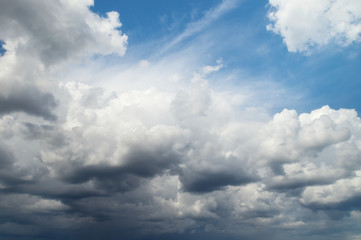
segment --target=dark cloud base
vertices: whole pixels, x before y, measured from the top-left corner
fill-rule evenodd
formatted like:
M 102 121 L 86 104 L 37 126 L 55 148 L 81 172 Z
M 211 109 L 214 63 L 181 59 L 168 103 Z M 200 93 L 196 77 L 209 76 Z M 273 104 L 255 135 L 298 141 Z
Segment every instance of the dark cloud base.
M 54 108 L 58 105 L 56 100 L 54 96 L 50 93 L 42 93 L 37 89 L 33 87 L 29 86 L 29 87 L 20 90 L 18 89 L 15 93 L 11 93 L 6 97 L 0 96 L 0 115 L 6 114 L 14 112 L 23 112 L 35 116 L 41 117 L 47 120 L 54 121 L 58 118 L 52 113 Z

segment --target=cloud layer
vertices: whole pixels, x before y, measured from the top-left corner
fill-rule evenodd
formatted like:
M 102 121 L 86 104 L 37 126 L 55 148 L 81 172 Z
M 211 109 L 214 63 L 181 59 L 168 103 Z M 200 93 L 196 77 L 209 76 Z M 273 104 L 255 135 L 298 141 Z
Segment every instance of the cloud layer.
M 193 66 L 192 56 L 167 56 L 159 60 L 130 63 L 126 66 L 109 66 L 111 75 L 105 70 L 91 81 L 72 68 L 79 66 L 91 73 L 96 72 L 92 64 L 104 64 L 96 59 L 83 61 L 95 54 L 125 54 L 127 37 L 117 29 L 121 26 L 116 12 L 110 12 L 105 19 L 90 11 L 91 1 L 45 1 L 14 1 L 0 3 L 0 35 L 6 51 L 1 57 L 0 90 L 0 235 L 5 239 L 23 238 L 28 239 L 85 239 L 154 238 L 176 234 L 200 234 L 215 233 L 252 239 L 261 238 L 272 232 L 274 239 L 338 239 L 353 239 L 355 228 L 361 221 L 360 207 L 361 185 L 361 121 L 356 111 L 349 109 L 334 110 L 327 106 L 302 114 L 286 109 L 273 115 L 267 114 L 262 107 L 249 104 L 252 98 L 248 92 L 237 89 L 222 89 L 214 87 L 209 79 L 213 74 L 222 71 L 223 64 Z M 333 235 L 329 229 L 337 230 L 340 235 Z

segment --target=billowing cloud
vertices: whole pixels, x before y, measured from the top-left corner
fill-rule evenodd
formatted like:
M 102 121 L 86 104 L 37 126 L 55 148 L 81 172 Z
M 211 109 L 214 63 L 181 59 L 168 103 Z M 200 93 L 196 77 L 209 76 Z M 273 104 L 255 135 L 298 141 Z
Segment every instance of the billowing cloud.
M 349 210 L 358 210 L 361 208 L 360 199 L 360 171 L 355 171 L 353 176 L 346 179 L 341 179 L 332 184 L 317 186 L 309 187 L 303 192 L 302 197 L 300 201 L 308 207 L 316 209 L 334 209 L 342 211 Z
M 117 62 L 105 69 L 102 60 L 90 58 L 94 54 L 125 54 L 126 36 L 116 29 L 120 26 L 117 13 L 113 12 L 103 18 L 88 10 L 93 1 L 29 1 L 25 3 L 14 1 L 2 4 L 7 9 L 0 18 L 5 30 L 0 33 L 7 51 L 0 58 L 0 64 L 5 70 L 1 72 L 0 109 L 0 235 L 6 238 L 47 239 L 102 239 L 160 239 L 175 235 L 193 238 L 208 235 L 233 238 L 260 239 L 273 233 L 273 239 L 322 239 L 330 236 L 329 229 L 339 230 L 339 234 L 351 239 L 357 235 L 347 236 L 360 221 L 361 121 L 355 110 L 324 107 L 300 114 L 295 110 L 286 109 L 271 115 L 254 100 L 258 94 L 237 86 L 230 88 L 215 86 L 211 80 L 214 73 L 223 78 L 221 59 L 210 65 L 196 62 L 200 59 L 183 52 L 166 54 L 162 58 L 138 59 L 124 64 Z M 222 13 L 234 4 L 230 0 L 225 2 L 204 16 L 209 20 L 209 14 Z M 47 11 L 37 14 L 40 6 Z M 26 16 L 35 21 L 24 20 Z M 12 23 L 14 28 L 5 27 Z M 82 58 L 89 60 L 79 63 Z M 14 14 L 21 10 L 22 15 Z
M 109 12 L 105 18 L 99 16 L 90 11 L 89 7 L 93 5 L 93 1 L 78 1 L 75 3 L 66 0 L 60 1 L 29 1 L 25 2 L 21 1 L 1 2 L 1 9 L 0 25 L 3 30 L 1 31 L 0 38 L 5 43 L 3 47 L 9 54 L 14 53 L 18 55 L 39 59 L 46 66 L 52 65 L 71 58 L 75 56 L 79 56 L 96 54 L 108 54 L 115 53 L 121 55 L 125 53 L 126 48 L 127 36 L 122 34 L 118 29 L 121 25 L 118 19 L 118 13 L 114 12 Z M 38 9 L 42 10 L 40 15 Z
M 118 12 L 109 12 L 105 18 L 98 16 L 88 9 L 94 3 L 90 1 L 83 1 L 75 3 L 68 1 L 9 1 L 1 1 L 0 6 L 0 38 L 4 52 L 0 59 L 2 70 L 0 74 L 0 114 L 12 112 L 24 112 L 31 115 L 42 117 L 51 121 L 56 119 L 52 111 L 57 105 L 57 101 L 49 89 L 54 88 L 51 73 L 56 67 L 68 61 L 80 60 L 80 57 L 89 56 L 96 54 L 113 54 L 124 55 L 126 50 L 127 36 L 122 34 L 118 29 L 121 25 L 118 19 Z M 41 14 L 38 13 L 41 8 Z
M 21 167 L 24 157 L 17 153 L 10 153 L 16 149 L 10 147 L 2 152 L 4 159 L 3 163 L 18 181 L 10 181 L 7 175 L 1 175 L 3 197 L 26 196 L 27 215 L 12 218 L 12 224 L 20 224 L 25 217 L 41 230 L 55 227 L 56 218 L 46 223 L 29 220 L 40 211 L 46 211 L 73 221 L 80 235 L 83 228 L 96 228 L 107 225 L 110 229 L 122 227 L 138 229 L 140 235 L 175 233 L 194 229 L 218 232 L 223 228 L 232 233 L 239 227 L 225 224 L 229 222 L 237 222 L 243 226 L 236 234 L 244 235 L 248 230 L 247 225 L 262 226 L 266 229 L 280 228 L 303 229 L 311 223 L 315 213 L 311 211 L 299 215 L 291 212 L 309 209 L 327 213 L 329 221 L 339 221 L 335 215 L 345 218 L 352 218 L 351 212 L 358 210 L 357 200 L 360 192 L 358 188 L 361 149 L 359 145 L 361 120 L 353 110 L 334 110 L 326 106 L 309 113 L 298 114 L 293 110 L 285 110 L 276 114 L 269 120 L 262 118 L 251 122 L 235 117 L 240 110 L 227 101 L 228 96 L 211 89 L 202 79 L 189 89 L 172 92 L 153 89 L 139 91 L 111 92 L 80 83 L 69 82 L 62 88 L 69 93 L 68 108 L 62 122 L 44 125 L 35 121 L 18 124 L 13 120 L 3 117 L 3 140 L 6 144 L 23 139 L 34 146 L 33 164 L 37 163 L 37 169 Z M 187 93 L 189 98 L 179 101 L 180 95 Z M 11 167 L 10 162 L 18 163 L 20 167 Z M 220 106 L 228 111 L 218 114 Z M 67 220 L 60 227 L 68 229 Z M 192 89 L 199 83 L 201 91 Z M 179 106 L 183 113 L 175 111 Z
M 304 1 L 290 0 L 270 0 L 269 2 L 271 9 L 268 16 L 271 22 L 267 27 L 267 29 L 275 32 L 283 37 L 284 42 L 287 46 L 288 50 L 292 52 L 307 52 L 316 47 L 324 46 L 332 42 L 344 46 L 350 45 L 351 43 L 360 41 L 361 27 L 360 18 L 361 20 L 361 6 L 359 1 L 355 0 L 330 0 L 314 1 L 310 0 Z

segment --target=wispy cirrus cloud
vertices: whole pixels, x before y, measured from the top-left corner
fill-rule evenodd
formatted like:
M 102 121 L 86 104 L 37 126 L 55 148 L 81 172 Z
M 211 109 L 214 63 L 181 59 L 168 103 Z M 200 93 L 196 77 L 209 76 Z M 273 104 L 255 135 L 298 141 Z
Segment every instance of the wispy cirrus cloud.
M 207 11 L 201 19 L 195 21 L 188 24 L 185 28 L 183 32 L 182 32 L 171 41 L 165 45 L 162 49 L 160 53 L 162 53 L 166 51 L 172 47 L 180 43 L 190 37 L 202 31 L 220 17 L 238 6 L 241 2 L 240 0 L 223 0 L 219 5 L 214 8 Z

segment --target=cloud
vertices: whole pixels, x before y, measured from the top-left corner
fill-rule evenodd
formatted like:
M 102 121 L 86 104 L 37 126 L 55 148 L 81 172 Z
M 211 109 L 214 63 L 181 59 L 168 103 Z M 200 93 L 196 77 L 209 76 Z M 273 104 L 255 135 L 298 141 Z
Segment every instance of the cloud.
M 198 193 L 215 191 L 220 190 L 227 186 L 233 186 L 231 185 L 237 186 L 249 183 L 254 181 L 257 179 L 253 176 L 249 176 L 245 173 L 241 172 L 232 173 L 227 171 L 223 172 L 218 172 L 214 173 L 203 170 L 202 172 L 188 173 L 184 174 L 181 178 L 183 183 L 183 189 L 186 191 Z
M 311 162 L 307 162 L 303 164 L 297 163 L 286 164 L 282 165 L 282 170 L 283 174 L 275 176 L 269 184 L 269 188 L 274 190 L 281 191 L 292 191 L 297 190 L 302 192 L 303 189 L 299 189 L 307 186 L 320 185 L 326 185 L 335 181 L 345 176 L 345 170 L 342 170 L 326 166 L 323 163 L 320 167 Z
M 361 171 L 355 171 L 354 176 L 336 181 L 335 183 L 321 186 L 312 186 L 306 188 L 302 195 L 302 198 L 299 200 L 305 205 L 313 209 L 334 209 L 343 211 L 353 209 L 361 209 L 360 200 L 360 179 Z
M 78 58 L 95 54 L 113 54 L 124 55 L 126 50 L 127 36 L 121 33 L 118 29 L 121 25 L 118 19 L 118 13 L 110 11 L 104 19 L 88 9 L 93 3 L 89 1 L 84 1 L 73 4 L 69 1 L 26 1 L 0 2 L 0 26 L 2 30 L 0 34 L 1 46 L 4 52 L 0 58 L 2 69 L 0 76 L 0 113 L 22 112 L 49 120 L 56 120 L 53 110 L 57 105 L 57 101 L 50 91 L 54 89 L 51 73 L 56 67 L 69 61 L 74 61 Z M 40 15 L 39 9 L 43 9 Z
M 188 38 L 200 32 L 217 19 L 223 15 L 236 7 L 239 3 L 239 1 L 235 0 L 222 0 L 222 1 L 219 5 L 214 8 L 207 11 L 202 18 L 187 25 L 184 31 L 176 37 L 160 51 L 162 52 L 166 51 L 170 48 L 183 41 L 183 40 Z
M 91 1 L 82 1 L 75 4 L 68 1 L 56 1 L 52 2 L 44 1 L 28 1 L 25 3 L 21 1 L 12 1 L 1 3 L 1 16 L 0 20 L 2 31 L 0 37 L 5 43 L 4 47 L 7 52 L 14 52 L 18 55 L 32 56 L 34 58 L 38 59 L 47 66 L 52 65 L 71 58 L 74 56 L 79 56 L 97 54 L 108 54 L 115 53 L 120 55 L 124 55 L 126 48 L 127 36 L 122 34 L 118 29 L 121 25 L 118 19 L 118 13 L 114 12 L 109 12 L 105 18 L 99 16 L 88 9 L 94 3 Z M 38 9 L 43 9 L 42 14 L 38 14 Z
M 278 221 L 294 223 L 293 227 L 302 226 L 295 220 L 279 218 L 293 208 L 314 208 L 314 201 L 306 198 L 314 187 L 322 188 L 349 178 L 360 165 L 356 160 L 351 166 L 347 154 L 354 153 L 356 159 L 360 151 L 356 144 L 360 137 L 359 127 L 360 121 L 355 111 L 346 109 L 334 110 L 327 106 L 308 113 L 298 114 L 293 110 L 286 110 L 276 114 L 269 120 L 259 119 L 258 127 L 252 127 L 254 123 L 234 117 L 239 110 L 228 101 L 229 97 L 207 87 L 203 79 L 194 82 L 190 89 L 180 90 L 187 92 L 191 96 L 179 102 L 179 93 L 153 89 L 112 93 L 80 83 L 69 83 L 63 86 L 69 93 L 70 99 L 64 122 L 57 123 L 52 127 L 27 123 L 21 127 L 23 135 L 41 144 L 39 160 L 49 171 L 34 184 L 17 186 L 13 191 L 31 194 L 60 201 L 69 208 L 69 215 L 79 213 L 101 223 L 108 220 L 115 227 L 128 217 L 128 211 L 138 213 L 140 217 L 135 217 L 130 224 L 146 234 L 167 233 L 194 227 L 205 229 L 210 223 L 214 232 L 226 221 L 240 221 L 244 224 L 259 224 L 258 219 L 268 219 L 270 226 Z M 59 131 L 67 138 L 62 144 L 45 144 Z M 182 114 L 174 109 L 186 101 L 190 101 Z M 342 201 L 350 201 L 356 195 L 345 195 Z M 344 213 L 357 209 L 356 207 L 340 208 Z M 301 196 L 299 206 L 292 200 L 294 196 Z M 277 163 L 281 171 L 276 173 L 272 167 Z M 163 228 L 159 232 L 151 230 L 155 225 Z M 328 208 L 319 206 L 319 210 L 329 212 Z M 171 221 L 173 226 L 164 227 L 167 221 Z M 100 206 L 96 209 L 89 207 L 95 204 Z M 224 113 L 219 114 L 221 105 Z M 207 98 L 207 104 L 201 103 Z M 45 187 L 47 183 L 54 187 Z
M 0 104 L 0 235 L 12 239 L 23 236 L 28 239 L 55 239 L 62 238 L 117 239 L 123 236 L 128 239 L 164 238 L 171 235 L 195 237 L 213 235 L 234 238 L 259 239 L 274 233 L 274 239 L 319 239 L 321 231 L 328 238 L 333 236 L 328 229 L 337 229 L 342 234 L 348 234 L 353 225 L 361 221 L 359 199 L 360 193 L 361 121 L 355 110 L 324 107 L 300 114 L 289 108 L 270 115 L 256 100 L 272 92 L 273 88 L 254 92 L 241 86 L 221 87 L 215 85 L 211 78 L 227 79 L 228 74 L 222 61 L 214 59 L 215 64 L 207 65 L 193 45 L 194 55 L 184 50 L 160 57 L 119 60 L 113 55 L 115 64 L 90 56 L 100 54 L 125 54 L 126 36 L 116 29 L 120 26 L 117 14 L 113 12 L 102 18 L 89 9 L 93 1 L 38 1 L 2 3 L 9 13 L 0 14 L 2 27 L 12 23 L 14 28 L 5 27 L 0 38 L 4 39 L 6 52 L 0 57 L 1 73 Z M 190 27 L 189 34 L 196 33 L 232 7 L 233 1 L 224 1 L 221 9 L 208 11 L 205 20 Z M 45 14 L 38 14 L 38 9 L 43 9 Z M 22 15 L 13 14 L 21 9 Z
M 57 105 L 56 101 L 54 97 L 51 93 L 42 93 L 36 88 L 31 86 L 26 89 L 17 89 L 12 91 L 9 96 L 0 97 L 0 113 L 3 114 L 14 112 L 24 112 L 31 115 L 42 117 L 48 120 L 56 120 L 56 116 L 51 112 Z
M 228 100 L 230 96 L 211 89 L 203 79 L 195 81 L 191 87 L 177 92 L 155 89 L 111 92 L 84 84 L 71 82 L 62 86 L 68 93 L 68 110 L 59 122 L 41 124 L 34 120 L 19 124 L 7 114 L 2 118 L 3 140 L 6 144 L 26 139 L 27 145 L 34 143 L 34 163 L 47 171 L 34 172 L 32 168 L 21 168 L 20 172 L 12 171 L 20 180 L 27 176 L 34 176 L 31 181 L 11 183 L 1 174 L 4 194 L 25 194 L 38 199 L 39 203 L 25 203 L 27 211 L 25 218 L 40 229 L 48 229 L 56 225 L 56 218 L 72 219 L 75 229 L 101 228 L 106 223 L 110 231 L 124 225 L 137 230 L 142 235 L 182 232 L 192 229 L 199 231 L 219 231 L 227 221 L 273 228 L 278 225 L 298 229 L 310 224 L 307 219 L 312 216 L 312 212 L 294 216 L 288 212 L 314 209 L 332 214 L 336 210 L 342 213 L 344 218 L 349 218 L 349 213 L 358 209 L 357 205 L 347 204 L 358 196 L 356 169 L 360 169 L 358 158 L 361 154 L 358 144 L 360 137 L 359 126 L 361 122 L 355 111 L 346 109 L 334 110 L 327 106 L 308 113 L 298 114 L 293 110 L 285 110 L 268 119 L 260 118 L 257 123 L 236 117 L 239 108 Z M 47 224 L 30 220 L 41 211 L 57 211 L 59 215 Z M 18 154 L 11 154 L 12 147 L 4 152 L 10 161 L 20 165 L 25 159 Z M 335 190 L 341 182 L 345 194 L 335 196 Z M 179 92 L 186 92 L 189 97 L 179 102 Z M 21 219 L 13 218 L 11 224 L 21 224 Z M 63 229 L 68 229 L 68 221 L 60 223 Z M 329 193 L 330 203 L 320 196 Z M 235 226 L 228 226 L 226 231 L 234 232 Z M 278 164 L 280 172 L 274 171 L 273 164 Z M 294 196 L 299 196 L 300 203 L 294 201 Z M 47 210 L 33 207 L 43 205 Z M 244 234 L 245 228 L 238 233 Z
M 310 0 L 301 2 L 296 0 L 289 1 L 285 0 L 270 0 L 269 3 L 271 7 L 268 17 L 271 22 L 267 27 L 267 29 L 276 33 L 283 37 L 283 40 L 290 52 L 309 52 L 315 48 L 324 46 L 331 43 L 335 43 L 345 47 L 355 42 L 360 42 L 361 24 L 360 25 L 361 13 L 361 6 L 359 1 L 355 0 L 339 0 L 333 1 L 329 0 L 315 1 Z
M 343 109 L 335 110 L 325 106 L 310 113 L 299 114 L 294 110 L 284 110 L 268 118 L 257 114 L 250 119 L 241 116 L 248 115 L 248 111 L 237 98 L 237 92 L 224 92 L 213 89 L 204 73 L 205 69 L 216 69 L 216 66 L 206 66 L 191 74 L 188 88 L 179 82 L 175 89 L 162 89 L 156 85 L 144 90 L 110 90 L 77 82 L 61 84 L 67 111 L 58 111 L 60 122 L 43 122 L 37 118 L 14 118 L 10 113 L 3 116 L 0 125 L 2 140 L 6 146 L 21 146 L 32 149 L 31 168 L 26 163 L 27 157 L 16 151 L 16 147 L 7 147 L 3 158 L 9 174 L 1 175 L 2 191 L 5 197 L 23 195 L 38 199 L 39 203 L 26 203 L 23 208 L 28 210 L 25 216 L 12 219 L 10 224 L 21 224 L 24 218 L 42 231 L 56 226 L 58 220 L 62 229 L 67 230 L 70 222 L 81 235 L 90 228 L 114 230 L 120 228 L 135 230 L 126 234 L 144 236 L 188 231 L 195 228 L 197 232 L 209 231 L 245 234 L 253 228 L 245 227 L 240 230 L 233 222 L 246 226 L 262 226 L 266 229 L 289 228 L 299 230 L 312 225 L 313 211 L 299 214 L 307 209 L 325 212 L 332 221 L 338 221 L 336 216 L 351 218 L 350 212 L 358 210 L 356 200 L 359 192 L 357 188 L 360 150 L 359 146 L 361 121 L 354 110 Z M 49 223 L 30 220 L 41 211 L 56 213 Z M 345 193 L 334 195 L 341 182 Z M 329 193 L 329 203 L 322 197 Z M 47 209 L 31 207 L 42 205 Z M 320 221 L 326 218 L 317 216 Z

